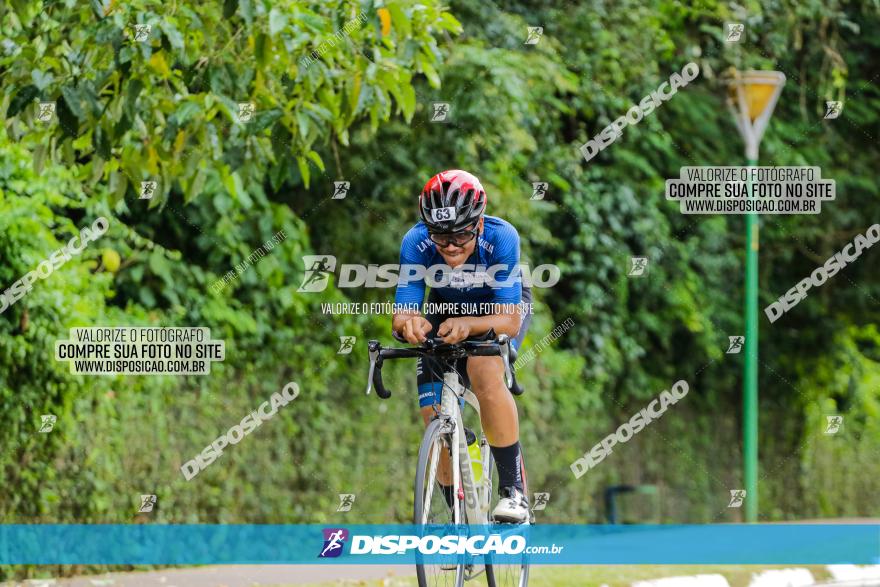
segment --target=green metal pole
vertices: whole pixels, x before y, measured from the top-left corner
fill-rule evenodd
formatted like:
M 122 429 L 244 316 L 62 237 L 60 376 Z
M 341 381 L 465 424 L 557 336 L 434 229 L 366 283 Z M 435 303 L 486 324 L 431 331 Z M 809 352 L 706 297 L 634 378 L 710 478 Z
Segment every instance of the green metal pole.
M 758 504 L 758 281 L 758 256 L 759 242 L 758 221 L 755 213 L 746 214 L 746 263 L 745 286 L 745 344 L 743 408 L 744 466 L 744 477 L 746 496 L 744 501 L 746 522 L 751 523 L 757 522 Z M 753 167 L 757 165 L 757 160 L 749 158 L 748 166 Z

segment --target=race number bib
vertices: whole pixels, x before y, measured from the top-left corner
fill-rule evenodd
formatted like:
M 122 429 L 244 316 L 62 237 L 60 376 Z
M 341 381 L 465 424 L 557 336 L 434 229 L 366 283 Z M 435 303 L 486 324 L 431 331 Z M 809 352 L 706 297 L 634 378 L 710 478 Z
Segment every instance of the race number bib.
M 456 211 L 454 207 L 446 207 L 444 208 L 437 208 L 432 210 L 432 221 L 438 222 L 452 220 L 456 219 Z

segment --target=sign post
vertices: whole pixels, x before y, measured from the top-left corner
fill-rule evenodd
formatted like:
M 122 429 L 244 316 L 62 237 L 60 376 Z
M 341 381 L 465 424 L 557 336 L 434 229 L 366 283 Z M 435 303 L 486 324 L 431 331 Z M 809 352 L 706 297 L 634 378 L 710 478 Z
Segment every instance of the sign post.
M 746 216 L 745 318 L 743 401 L 743 460 L 746 495 L 744 504 L 746 521 L 752 523 L 757 522 L 758 502 L 758 292 L 758 271 L 759 227 L 756 214 L 749 212 Z M 746 71 L 741 73 L 734 70 L 729 86 L 728 105 L 736 121 L 738 129 L 744 141 L 747 165 L 753 167 L 758 165 L 759 146 L 785 82 L 785 74 L 777 71 Z

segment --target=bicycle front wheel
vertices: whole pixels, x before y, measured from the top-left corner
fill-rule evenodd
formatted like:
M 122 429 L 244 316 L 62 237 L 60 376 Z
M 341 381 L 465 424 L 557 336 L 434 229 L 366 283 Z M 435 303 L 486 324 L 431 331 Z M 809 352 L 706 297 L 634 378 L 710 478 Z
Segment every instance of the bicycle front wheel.
M 528 562 L 523 554 L 522 560 L 514 564 L 494 564 L 490 562 L 486 562 L 486 573 L 487 583 L 489 587 L 526 587 L 528 583 L 529 567 Z M 487 561 L 491 561 L 490 557 Z
M 464 513 L 461 502 L 453 492 L 452 507 L 448 505 L 440 481 L 452 482 L 451 437 L 441 431 L 442 423 L 439 419 L 435 419 L 427 426 L 419 452 L 417 471 L 415 482 L 414 523 L 428 531 L 433 527 L 441 528 L 455 523 L 455 510 L 459 508 L 460 520 L 464 520 Z M 459 556 L 449 555 L 448 559 L 432 564 L 424 563 L 417 552 L 417 576 L 420 587 L 462 587 L 465 577 L 465 565 Z
M 527 555 L 524 554 L 511 564 L 510 563 L 504 564 L 492 563 L 492 556 L 487 556 L 485 565 L 486 579 L 488 587 L 526 587 L 528 583 L 529 567 Z M 494 465 L 494 459 L 490 452 L 488 462 L 489 469 L 492 473 L 490 479 L 494 479 L 494 483 L 490 487 L 498 487 L 497 471 Z M 498 497 L 492 496 L 490 490 L 490 499 Z M 524 490 L 528 492 L 527 485 Z

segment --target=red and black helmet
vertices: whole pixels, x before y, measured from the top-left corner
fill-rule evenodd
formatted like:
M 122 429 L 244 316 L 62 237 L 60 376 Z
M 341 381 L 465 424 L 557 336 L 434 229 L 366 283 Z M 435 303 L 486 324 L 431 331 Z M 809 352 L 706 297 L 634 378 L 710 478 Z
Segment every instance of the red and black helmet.
M 478 222 L 486 208 L 487 196 L 478 178 L 464 170 L 446 170 L 432 177 L 423 188 L 420 198 L 420 216 L 431 233 L 453 233 L 463 231 Z

